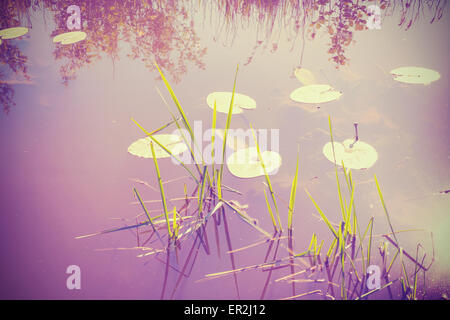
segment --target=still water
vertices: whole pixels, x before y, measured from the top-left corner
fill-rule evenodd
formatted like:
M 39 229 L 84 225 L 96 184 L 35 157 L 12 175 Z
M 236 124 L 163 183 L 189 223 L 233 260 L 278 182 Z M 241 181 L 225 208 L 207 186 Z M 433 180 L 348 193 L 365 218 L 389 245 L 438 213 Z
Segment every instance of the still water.
M 194 238 L 182 243 L 177 255 L 171 252 L 169 273 L 166 269 L 167 253 L 138 258 L 138 249 L 150 234 L 149 228 L 132 229 L 81 239 L 75 237 L 145 221 L 132 188 L 146 201 L 161 199 L 153 159 L 135 157 L 126 151 L 131 143 L 146 136 L 131 118 L 151 132 L 172 121 L 158 89 L 174 113 L 176 108 L 153 63 L 157 61 L 191 122 L 201 121 L 204 130 L 211 128 L 213 113 L 205 99 L 213 91 L 231 91 L 238 64 L 236 90 L 255 99 L 257 107 L 232 117 L 230 128 L 279 129 L 279 151 L 283 164 L 270 180 L 277 197 L 281 221 L 286 229 L 291 188 L 299 150 L 299 177 L 292 225 L 294 254 L 306 251 L 315 233 L 319 243 L 324 240 L 324 255 L 333 238 L 304 189 L 309 192 L 334 225 L 342 220 L 334 166 L 321 151 L 330 139 L 328 117 L 332 120 L 334 140 L 338 142 L 354 137 L 354 122 L 358 123 L 358 137 L 377 149 L 378 159 L 370 169 L 352 171 L 355 188 L 354 204 L 363 233 L 373 216 L 373 264 L 381 265 L 378 244 L 387 240 L 380 235 L 391 232 L 374 180 L 376 174 L 394 230 L 410 230 L 396 235 L 404 250 L 416 258 L 417 243 L 421 244 L 418 257 L 427 266 L 435 258 L 424 283 L 420 275 L 418 298 L 436 299 L 450 291 L 449 208 L 450 169 L 449 122 L 448 6 L 445 1 L 410 1 L 408 8 L 402 1 L 335 1 L 244 1 L 222 0 L 215 4 L 205 1 L 70 1 L 4 1 L 1 5 L 1 29 L 23 26 L 29 31 L 16 39 L 3 39 L 0 48 L 0 87 L 3 112 L 0 116 L 1 236 L 1 298 L 86 299 L 170 299 L 278 299 L 293 296 L 291 282 L 278 280 L 291 273 L 291 268 L 259 268 L 205 280 L 206 275 L 263 263 L 269 246 L 268 242 L 234 253 L 232 263 L 228 252 L 266 239 L 227 208 L 228 238 L 223 221 L 215 227 L 212 219 L 206 227 L 209 251 L 201 245 L 188 276 L 177 282 Z M 245 180 L 234 176 L 224 166 L 223 183 L 241 193 L 224 191 L 229 200 L 238 201 L 263 230 L 273 231 L 263 191 L 267 190 L 265 176 Z M 335 101 L 315 105 L 291 101 L 290 93 L 303 85 L 295 76 L 296 67 L 310 70 L 318 83 L 328 84 L 343 94 Z M 184 198 L 184 184 L 191 195 L 195 185 L 186 170 L 167 159 L 158 160 L 167 199 Z M 405 66 L 422 67 L 438 71 L 441 78 L 427 85 L 395 82 L 390 70 Z M 80 7 L 81 29 L 87 36 L 83 41 L 65 45 L 52 42 L 55 36 L 68 31 L 69 5 Z M 318 287 L 308 280 L 324 278 L 309 272 L 297 278 L 295 296 L 318 289 L 322 292 L 297 298 L 326 299 L 327 285 Z M 81 290 L 68 290 L 66 267 L 77 264 L 81 271 Z M 381 13 L 380 28 L 366 28 L 366 5 L 377 4 Z M 159 202 L 146 202 L 151 214 L 158 215 L 164 210 Z M 217 129 L 226 127 L 227 114 L 217 113 Z M 279 246 L 278 258 L 288 257 L 287 243 Z M 401 298 L 400 281 L 392 285 L 394 298 Z M 295 273 L 307 268 L 312 260 L 295 264 Z M 369 298 L 391 298 L 384 289 Z M 338 168 L 342 190 L 347 190 L 342 170 Z M 172 200 L 167 206 L 180 208 L 184 201 Z M 389 246 L 389 262 L 397 252 L 396 246 Z M 401 277 L 399 270 L 394 270 L 391 280 Z M 161 247 L 154 238 L 148 247 Z M 176 128 L 173 124 L 163 132 L 170 133 Z M 336 298 L 340 299 L 338 280 Z

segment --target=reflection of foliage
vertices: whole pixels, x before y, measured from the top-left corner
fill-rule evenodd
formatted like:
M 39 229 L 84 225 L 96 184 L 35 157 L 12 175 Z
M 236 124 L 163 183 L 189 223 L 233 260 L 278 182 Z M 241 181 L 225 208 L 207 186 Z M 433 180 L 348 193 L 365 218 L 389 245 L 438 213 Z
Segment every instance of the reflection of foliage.
M 61 67 L 61 73 L 65 84 L 75 77 L 77 70 L 101 58 L 102 52 L 113 59 L 119 59 L 119 41 L 124 40 L 130 45 L 131 53 L 127 55 L 134 59 L 140 58 L 150 70 L 154 69 L 154 60 L 172 75 L 175 81 L 180 80 L 180 76 L 187 71 L 186 62 L 192 62 L 200 68 L 205 67 L 201 59 L 207 51 L 199 46 L 199 39 L 196 35 L 193 28 L 193 21 L 188 21 L 188 15 L 186 9 L 177 1 L 107 1 L 89 0 L 79 1 L 68 0 L 55 2 L 49 0 L 47 8 L 54 12 L 57 27 L 52 36 L 68 31 L 66 27 L 67 15 L 64 10 L 73 3 L 80 6 L 83 24 L 83 29 L 88 35 L 87 39 L 79 43 L 69 46 L 57 45 L 54 54 L 56 59 L 68 58 L 69 62 Z
M 245 1 L 231 0 L 221 0 L 214 5 L 222 14 L 224 21 L 217 21 L 220 26 L 219 33 L 222 33 L 223 25 L 227 26 L 227 31 L 237 33 L 239 26 L 245 26 L 255 22 L 258 26 L 258 34 L 264 34 L 265 40 L 258 39 L 252 55 L 249 59 L 248 63 L 252 60 L 255 50 L 264 43 L 264 47 L 271 42 L 271 51 L 277 50 L 280 34 L 274 34 L 275 26 L 281 26 L 283 30 L 288 33 L 288 38 L 294 44 L 300 34 L 302 38 L 302 46 L 304 46 L 305 34 L 305 29 L 310 39 L 314 39 L 319 32 L 323 31 L 329 34 L 331 42 L 328 52 L 332 57 L 330 58 L 338 67 L 347 63 L 348 59 L 345 55 L 345 50 L 353 41 L 353 32 L 367 29 L 366 24 L 369 17 L 368 6 L 373 5 L 378 5 L 383 16 L 392 15 L 396 9 L 400 11 L 401 15 L 399 26 L 405 26 L 407 30 L 419 17 L 425 6 L 429 11 L 434 13 L 430 23 L 441 18 L 447 1 L 397 0 L 305 0 L 289 0 L 283 1 L 279 0 L 269 1 L 249 0 Z
M 17 46 L 13 45 L 9 42 L 4 41 L 0 46 L 0 63 L 2 66 L 5 65 L 9 68 L 9 70 L 17 74 L 20 74 L 28 80 L 31 79 L 30 78 L 27 72 L 27 68 L 26 63 L 28 59 L 27 57 L 23 55 Z M 13 100 L 14 96 L 14 90 L 11 86 L 7 81 L 0 80 L 0 103 L 3 107 L 3 112 L 8 113 L 11 107 L 15 105 Z M 0 79 L 6 78 L 7 74 L 0 71 Z
M 285 32 L 292 43 L 292 48 L 300 35 L 304 47 L 305 34 L 313 40 L 319 32 L 328 33 L 331 41 L 328 52 L 337 67 L 347 63 L 348 59 L 345 55 L 345 50 L 353 41 L 353 32 L 365 30 L 368 16 L 367 7 L 372 4 L 378 4 L 383 12 L 383 16 L 392 15 L 397 9 L 400 13 L 399 26 L 404 26 L 407 31 L 426 8 L 432 13 L 431 23 L 441 18 L 447 1 L 401 0 L 274 0 L 270 1 L 250 0 L 229 0 L 209 1 L 187 0 L 182 1 L 170 0 L 59 0 L 1 0 L 0 5 L 0 29 L 22 25 L 31 26 L 30 11 L 48 10 L 53 13 L 56 26 L 52 36 L 68 31 L 66 25 L 68 15 L 66 10 L 69 5 L 78 5 L 81 10 L 83 30 L 89 34 L 87 40 L 71 45 L 56 45 L 53 56 L 58 60 L 66 60 L 60 70 L 64 85 L 75 78 L 78 70 L 100 59 L 103 53 L 114 61 L 119 58 L 119 41 L 123 40 L 130 46 L 128 57 L 141 60 L 149 70 L 154 70 L 154 60 L 173 77 L 173 81 L 179 81 L 181 75 L 187 71 L 187 63 L 191 62 L 200 68 L 205 68 L 202 59 L 207 49 L 200 47 L 200 40 L 194 30 L 193 20 L 188 11 L 198 3 L 203 9 L 203 16 L 210 10 L 219 14 L 212 19 L 219 26 L 218 35 L 234 38 L 240 27 L 247 27 L 254 24 L 258 25 L 258 36 L 262 34 L 263 39 L 257 39 L 255 51 L 261 46 L 270 46 L 271 51 L 277 51 L 279 36 L 274 31 L 277 26 Z M 26 64 L 27 59 L 16 45 L 16 40 L 8 40 L 0 44 L 0 65 L 9 69 L 0 71 L 0 79 L 9 76 L 9 72 L 20 74 L 28 79 Z M 6 113 L 14 104 L 14 90 L 8 81 L 0 80 L 0 102 Z M 254 52 L 248 62 L 252 60 Z
M 4 41 L 0 44 L 0 65 L 2 68 L 7 67 L 9 72 L 0 71 L 0 103 L 3 107 L 3 112 L 8 113 L 11 107 L 15 105 L 14 98 L 15 92 L 8 81 L 3 80 L 11 73 L 19 74 L 29 81 L 30 78 L 27 72 L 26 64 L 28 60 L 27 56 L 23 55 L 18 47 L 15 40 L 10 40 Z M 27 9 L 31 6 L 36 6 L 29 1 L 16 1 L 6 0 L 0 2 L 0 10 L 1 14 L 0 25 L 0 29 L 21 25 L 21 21 L 25 17 L 30 25 L 29 18 L 27 14 Z
M 11 87 L 11 86 L 5 83 L 0 83 L 0 103 L 3 107 L 3 111 L 6 113 L 9 113 L 10 108 L 15 105 L 15 103 L 13 99 L 14 97 L 14 91 Z M 0 73 L 0 77 L 3 77 L 3 74 Z
M 311 22 L 308 32 L 311 38 L 314 38 L 316 34 L 321 28 L 323 26 L 330 36 L 331 42 L 331 46 L 328 52 L 333 57 L 329 59 L 334 61 L 337 67 L 346 63 L 347 59 L 344 54 L 345 53 L 345 49 L 352 41 L 353 37 L 353 33 L 352 29 L 356 31 L 367 29 L 366 24 L 367 20 L 363 19 L 367 16 L 366 6 L 362 5 L 354 4 L 351 0 L 341 1 L 331 10 L 327 10 L 328 4 L 327 2 L 318 3 L 313 6 L 314 10 L 318 12 L 319 17 L 315 20 Z

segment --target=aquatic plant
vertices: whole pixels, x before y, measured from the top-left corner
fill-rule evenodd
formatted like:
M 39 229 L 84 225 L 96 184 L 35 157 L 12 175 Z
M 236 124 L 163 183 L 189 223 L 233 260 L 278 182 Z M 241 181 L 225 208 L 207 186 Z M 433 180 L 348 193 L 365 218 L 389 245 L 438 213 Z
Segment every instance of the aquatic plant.
M 374 217 L 370 218 L 366 227 L 361 227 L 355 206 L 356 187 L 351 170 L 347 170 L 344 161 L 340 164 L 336 162 L 337 157 L 332 147 L 340 209 L 342 220 L 338 223 L 332 221 L 307 189 L 304 189 L 329 231 L 328 235 L 313 233 L 308 248 L 299 252 L 294 248 L 293 225 L 299 173 L 299 151 L 295 172 L 292 179 L 289 201 L 285 202 L 280 194 L 276 193 L 271 182 L 265 157 L 260 149 L 253 129 L 250 124 L 255 140 L 255 151 L 267 189 L 263 190 L 269 217 L 273 225 L 273 233 L 264 230 L 257 221 L 247 213 L 248 207 L 231 198 L 230 194 L 242 194 L 236 189 L 225 184 L 223 178 L 223 162 L 218 169 L 213 164 L 209 166 L 202 164 L 194 172 L 188 168 L 187 164 L 181 163 L 194 182 L 193 188 L 189 193 L 185 183 L 182 197 L 174 199 L 167 199 L 163 186 L 171 181 L 164 182 L 155 151 L 154 142 L 173 158 L 178 159 L 171 151 L 158 142 L 156 133 L 174 124 L 190 133 L 192 128 L 185 112 L 160 68 L 156 65 L 178 111 L 179 118 L 175 117 L 168 105 L 173 121 L 151 133 L 134 121 L 152 141 L 149 142 L 160 191 L 160 200 L 143 200 L 135 187 L 133 191 L 143 211 L 140 223 L 103 231 L 79 238 L 132 229 L 136 230 L 138 245 L 129 249 L 139 251 L 138 257 L 160 256 L 165 255 L 165 273 L 161 291 L 161 299 L 174 297 L 181 282 L 190 275 L 200 251 L 211 254 L 211 246 L 206 232 L 208 224 L 213 224 L 217 249 L 220 255 L 219 227 L 224 228 L 231 269 L 205 275 L 204 281 L 227 276 L 233 276 L 238 300 L 240 296 L 237 274 L 249 271 L 268 272 L 259 299 L 265 299 L 269 286 L 281 283 L 291 283 L 292 294 L 282 299 L 309 298 L 315 295 L 325 299 L 366 299 L 378 292 L 387 291 L 391 298 L 418 299 L 419 275 L 423 275 L 423 285 L 425 288 L 425 274 L 434 262 L 434 252 L 430 263 L 425 267 L 426 253 L 419 255 L 419 249 L 423 248 L 419 243 L 415 256 L 406 251 L 400 244 L 397 235 L 408 230 L 395 231 L 377 177 L 374 179 L 390 231 L 388 234 L 373 235 Z M 234 214 L 264 239 L 237 249 L 232 248 L 230 230 L 226 217 Z M 267 244 L 267 251 L 260 263 L 237 268 L 234 253 Z M 230 127 L 238 69 L 236 72 L 222 144 L 224 154 L 227 142 L 227 132 Z M 163 203 L 163 213 L 155 216 L 147 209 L 149 203 Z M 174 267 L 170 261 L 171 254 L 178 258 L 180 250 L 188 250 L 185 260 Z M 374 259 L 381 260 L 380 280 L 384 280 L 383 284 L 374 280 Z M 168 295 L 168 275 L 173 268 L 178 274 L 176 282 Z M 289 267 L 289 274 L 273 280 L 273 271 Z M 284 233 L 280 210 L 287 210 L 287 237 Z M 314 290 L 301 292 L 296 284 L 309 284 L 315 286 Z M 194 140 L 187 144 L 194 155 L 196 144 L 195 135 L 186 138 Z M 151 234 L 145 241 L 139 238 L 143 228 L 149 228 L 144 232 Z M 376 239 L 382 240 L 377 255 L 373 244 Z M 331 145 L 334 146 L 332 126 L 329 118 Z M 213 112 L 213 130 L 216 123 L 216 103 Z M 170 207 L 173 201 L 181 201 L 183 205 Z M 392 290 L 399 284 L 399 295 Z M 279 201 L 288 205 L 280 207 Z M 341 187 L 342 175 L 345 188 Z M 412 262 L 414 272 L 409 270 Z M 400 274 L 396 274 L 396 269 L 400 269 Z M 388 252 L 392 249 L 394 254 Z

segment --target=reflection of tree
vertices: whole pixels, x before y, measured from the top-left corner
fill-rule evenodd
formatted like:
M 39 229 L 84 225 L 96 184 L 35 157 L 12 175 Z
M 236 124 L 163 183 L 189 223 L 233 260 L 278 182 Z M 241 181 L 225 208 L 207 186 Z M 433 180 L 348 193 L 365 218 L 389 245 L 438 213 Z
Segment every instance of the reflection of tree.
M 286 1 L 278 0 L 269 1 L 249 0 L 244 1 L 234 0 L 220 0 L 216 3 L 211 5 L 221 12 L 218 22 L 220 35 L 225 27 L 228 32 L 237 33 L 240 26 L 246 26 L 252 23 L 258 24 L 258 35 L 263 34 L 264 40 L 258 39 L 248 63 L 252 60 L 254 53 L 263 44 L 265 49 L 269 43 L 272 51 L 277 50 L 278 42 L 282 30 L 287 33 L 294 46 L 296 41 L 300 36 L 303 46 L 305 41 L 305 30 L 309 39 L 314 39 L 318 33 L 328 33 L 331 41 L 328 52 L 337 67 L 346 64 L 348 59 L 345 55 L 345 50 L 353 41 L 353 35 L 355 31 L 367 30 L 367 21 L 371 15 L 368 11 L 369 5 L 378 5 L 383 16 L 391 15 L 398 10 L 401 15 L 399 26 L 404 26 L 407 30 L 417 20 L 426 7 L 432 14 L 431 23 L 441 18 L 447 1 L 399 0 L 293 0 Z M 273 33 L 277 26 L 280 26 L 278 35 Z
M 6 73 L 0 70 L 0 103 L 3 107 L 3 112 L 8 113 L 11 107 L 15 105 L 15 103 L 13 99 L 15 94 L 14 90 L 8 81 L 1 80 L 5 78 L 12 72 L 23 75 L 27 80 L 31 79 L 27 73 L 27 69 L 26 64 L 28 58 L 22 54 L 17 46 L 13 45 L 9 42 L 4 41 L 0 46 L 0 63 L 7 66 L 10 72 Z
M 255 51 L 261 46 L 268 47 L 276 52 L 280 35 L 273 32 L 278 28 L 286 32 L 293 46 L 300 37 L 303 45 L 306 37 L 313 39 L 320 33 L 327 33 L 330 38 L 329 58 L 338 66 L 345 64 L 348 60 L 344 51 L 353 41 L 354 32 L 365 30 L 368 17 L 367 7 L 372 4 L 379 5 L 384 17 L 400 11 L 400 25 L 408 30 L 427 8 L 432 14 L 430 23 L 440 19 L 447 1 L 401 0 L 271 0 L 222 0 L 214 1 L 202 0 L 12 0 L 0 0 L 0 29 L 18 26 L 26 26 L 31 27 L 30 12 L 45 10 L 53 12 L 56 27 L 51 36 L 69 31 L 66 26 L 68 15 L 66 11 L 67 7 L 74 4 L 80 6 L 83 25 L 82 29 L 89 35 L 85 41 L 70 45 L 56 45 L 54 56 L 56 60 L 65 60 L 60 70 L 62 79 L 65 84 L 76 77 L 78 70 L 100 59 L 104 55 L 109 57 L 114 61 L 119 58 L 119 43 L 127 44 L 129 52 L 128 57 L 141 60 L 149 70 L 154 70 L 154 60 L 177 82 L 186 71 L 189 62 L 201 68 L 205 68 L 202 60 L 207 48 L 201 48 L 199 39 L 194 30 L 193 21 L 188 11 L 199 4 L 202 8 L 204 19 L 209 10 L 219 13 L 213 18 L 218 27 L 218 36 L 234 37 L 240 28 L 256 24 L 258 28 L 258 36 L 263 35 L 256 43 Z M 28 58 L 22 54 L 18 45 L 20 40 L 5 40 L 0 45 L 0 102 L 7 113 L 14 104 L 14 91 L 10 81 L 4 80 L 13 73 L 29 80 L 26 63 Z
M 83 29 L 88 35 L 86 40 L 72 45 L 57 45 L 54 55 L 57 60 L 67 58 L 69 62 L 61 67 L 61 73 L 65 84 L 76 76 L 76 72 L 81 68 L 101 58 L 102 53 L 114 60 L 119 58 L 119 41 L 123 40 L 131 46 L 129 56 L 133 59 L 140 59 L 150 71 L 155 68 L 153 62 L 155 61 L 172 76 L 175 81 L 180 80 L 180 76 L 186 72 L 188 62 L 192 62 L 200 68 L 204 67 L 202 60 L 207 48 L 201 48 L 193 27 L 193 21 L 188 21 L 188 14 L 182 2 L 173 0 L 167 1 L 99 0 L 66 0 L 58 1 L 44 0 L 46 8 L 54 12 L 55 21 L 57 26 L 51 36 L 67 32 L 66 23 L 68 15 L 65 10 L 69 5 L 76 4 L 80 6 L 83 24 Z
M 7 41 L 3 41 L 0 45 L 0 66 L 3 68 L 0 71 L 0 103 L 5 113 L 9 112 L 11 107 L 15 105 L 14 98 L 15 92 L 13 88 L 10 84 L 7 79 L 12 73 L 23 76 L 28 81 L 30 78 L 27 72 L 27 66 L 26 64 L 28 60 L 27 56 L 23 55 L 17 45 L 19 43 L 14 40 L 9 40 Z M 0 30 L 6 28 L 21 25 L 21 20 L 27 20 L 28 25 L 31 24 L 27 11 L 30 6 L 35 6 L 31 2 L 22 0 L 18 1 L 5 0 L 0 2 Z

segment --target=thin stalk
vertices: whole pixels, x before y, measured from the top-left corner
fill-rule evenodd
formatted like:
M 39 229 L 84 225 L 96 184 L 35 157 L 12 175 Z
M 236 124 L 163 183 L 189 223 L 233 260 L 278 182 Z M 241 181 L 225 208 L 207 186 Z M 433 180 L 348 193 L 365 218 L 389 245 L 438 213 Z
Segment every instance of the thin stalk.
M 158 164 L 153 145 L 152 141 L 150 144 L 155 167 L 158 179 L 163 206 L 164 210 L 169 237 L 172 237 L 172 233 L 169 221 L 169 215 L 167 207 L 166 199 L 162 182 L 162 180 Z

